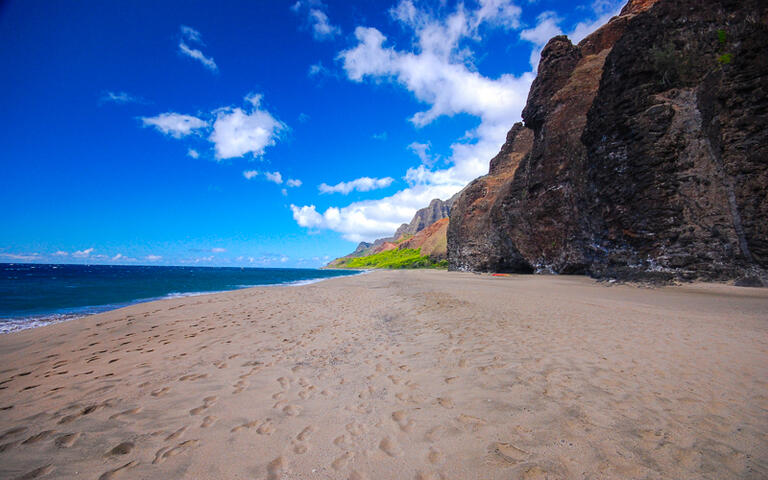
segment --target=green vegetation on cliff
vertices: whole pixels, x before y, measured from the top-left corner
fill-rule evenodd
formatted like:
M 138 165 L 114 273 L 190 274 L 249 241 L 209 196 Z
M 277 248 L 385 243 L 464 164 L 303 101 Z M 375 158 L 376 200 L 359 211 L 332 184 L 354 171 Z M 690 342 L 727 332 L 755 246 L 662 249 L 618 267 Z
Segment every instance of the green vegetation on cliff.
M 339 259 L 338 263 L 334 263 L 332 267 L 341 268 L 388 268 L 392 269 L 409 268 L 447 268 L 447 260 L 435 261 L 429 257 L 421 255 L 420 248 L 415 249 L 396 249 L 384 251 L 376 254 L 360 257 Z

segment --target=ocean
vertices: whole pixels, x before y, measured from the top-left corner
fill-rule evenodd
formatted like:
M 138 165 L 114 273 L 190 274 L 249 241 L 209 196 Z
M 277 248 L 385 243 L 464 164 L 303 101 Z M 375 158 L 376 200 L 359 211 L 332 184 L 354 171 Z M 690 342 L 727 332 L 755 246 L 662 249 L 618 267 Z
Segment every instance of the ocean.
M 35 327 L 114 309 L 144 301 L 224 291 L 256 286 L 279 285 L 297 285 L 334 277 L 357 274 L 359 271 L 279 268 L 196 267 L 46 264 L 0 264 L 0 334 Z

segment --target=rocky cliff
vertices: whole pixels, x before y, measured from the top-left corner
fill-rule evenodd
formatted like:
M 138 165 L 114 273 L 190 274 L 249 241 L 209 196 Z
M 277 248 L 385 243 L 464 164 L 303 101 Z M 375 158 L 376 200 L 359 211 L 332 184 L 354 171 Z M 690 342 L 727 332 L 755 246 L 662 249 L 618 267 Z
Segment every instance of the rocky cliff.
M 467 185 L 453 205 L 447 234 L 449 267 L 462 270 L 575 273 L 587 273 L 598 277 L 640 278 L 725 279 L 763 276 L 768 263 L 768 52 L 768 5 L 756 0 L 633 0 L 612 20 L 575 46 L 564 36 L 553 38 L 543 50 L 539 69 L 522 116 L 525 124 L 515 124 L 488 174 Z

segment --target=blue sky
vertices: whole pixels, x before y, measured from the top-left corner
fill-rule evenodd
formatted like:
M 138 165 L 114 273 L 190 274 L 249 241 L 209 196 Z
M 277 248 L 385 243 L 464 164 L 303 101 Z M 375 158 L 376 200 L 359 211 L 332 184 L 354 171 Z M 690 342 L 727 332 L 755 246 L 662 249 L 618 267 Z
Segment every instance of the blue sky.
M 620 1 L 483 0 L 478 2 L 338 1 L 301 0 L 297 2 L 99 1 L 60 2 L 13 0 L 0 4 L 1 122 L 0 155 L 2 227 L 0 231 L 0 262 L 32 262 L 315 267 L 352 250 L 358 242 L 388 235 L 434 197 L 447 198 L 474 178 L 487 172 L 488 162 L 503 143 L 506 131 L 519 119 L 538 60 L 538 52 L 551 36 L 563 33 L 578 41 L 620 10 Z

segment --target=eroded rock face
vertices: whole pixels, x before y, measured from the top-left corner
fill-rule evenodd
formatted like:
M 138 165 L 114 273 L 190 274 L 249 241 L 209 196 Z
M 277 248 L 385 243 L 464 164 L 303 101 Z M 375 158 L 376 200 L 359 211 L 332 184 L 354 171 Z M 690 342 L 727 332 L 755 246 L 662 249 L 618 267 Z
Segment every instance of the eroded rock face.
M 499 156 L 517 144 L 517 138 L 526 130 L 534 140 L 526 152 L 521 138 L 514 167 L 502 168 L 492 162 L 490 173 L 465 187 L 453 208 L 448 235 L 448 256 L 451 269 L 496 271 L 546 271 L 626 278 L 687 278 L 724 279 L 763 273 L 768 264 L 768 51 L 768 6 L 758 1 L 633 0 L 614 19 L 574 47 L 566 37 L 554 37 L 544 49 L 538 73 L 523 113 L 525 126 L 515 124 Z
M 405 235 L 414 235 L 441 219 L 449 216 L 455 196 L 447 200 L 433 199 L 428 206 L 417 211 L 410 223 L 401 225 L 396 231 L 392 238 L 398 239 Z

